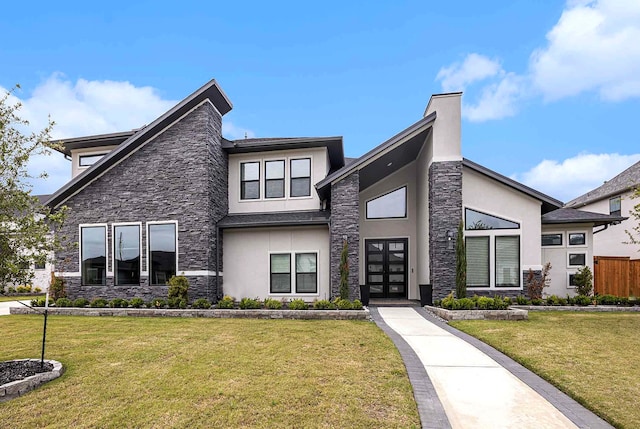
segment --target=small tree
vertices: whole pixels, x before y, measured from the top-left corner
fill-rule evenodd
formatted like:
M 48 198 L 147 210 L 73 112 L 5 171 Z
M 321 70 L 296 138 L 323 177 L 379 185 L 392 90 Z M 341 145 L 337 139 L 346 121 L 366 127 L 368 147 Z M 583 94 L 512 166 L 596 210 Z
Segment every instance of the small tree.
M 169 279 L 168 284 L 168 299 L 176 298 L 187 301 L 188 299 L 188 292 L 189 282 L 187 277 L 181 275 L 179 276 L 173 276 Z
M 348 243 L 346 239 L 343 242 L 343 248 L 341 253 L 340 270 L 340 299 L 349 299 L 349 287 L 348 278 L 349 274 L 348 251 Z
M 576 287 L 576 292 L 580 295 L 590 296 L 592 294 L 593 286 L 593 276 L 591 271 L 588 266 L 584 266 L 576 271 L 574 278 L 574 283 Z
M 631 216 L 635 219 L 636 225 L 630 230 L 625 230 L 630 240 L 626 243 L 631 244 L 640 244 L 640 202 L 634 206 L 634 207 L 630 212 Z M 631 198 L 636 199 L 640 199 L 640 187 L 637 187 L 631 197 Z
M 458 227 L 456 242 L 456 295 L 458 299 L 466 297 L 467 288 L 466 281 L 467 266 L 466 259 L 466 253 L 463 229 L 463 223 L 461 220 Z
M 548 261 L 543 267 L 540 277 L 534 273 L 532 269 L 529 269 L 527 280 L 527 292 L 529 299 L 541 299 L 543 290 L 547 286 L 546 282 L 550 269 L 552 268 L 550 263 Z

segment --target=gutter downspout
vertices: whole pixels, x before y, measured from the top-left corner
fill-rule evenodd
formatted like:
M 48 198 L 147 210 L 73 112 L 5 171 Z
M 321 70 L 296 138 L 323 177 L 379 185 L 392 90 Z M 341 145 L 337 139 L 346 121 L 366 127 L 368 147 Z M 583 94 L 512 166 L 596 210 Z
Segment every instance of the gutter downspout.
M 593 233 L 594 235 L 607 229 L 608 229 L 609 224 L 605 224 L 603 228 L 598 230 L 594 230 Z

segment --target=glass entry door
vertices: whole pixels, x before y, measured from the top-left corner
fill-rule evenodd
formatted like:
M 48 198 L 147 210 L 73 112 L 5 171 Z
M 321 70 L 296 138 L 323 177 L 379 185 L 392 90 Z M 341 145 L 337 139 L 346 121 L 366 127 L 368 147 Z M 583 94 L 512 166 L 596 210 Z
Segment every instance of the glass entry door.
M 407 275 L 408 243 L 408 239 L 365 239 L 366 253 L 366 279 L 367 283 L 370 287 L 370 297 L 375 298 L 407 298 Z

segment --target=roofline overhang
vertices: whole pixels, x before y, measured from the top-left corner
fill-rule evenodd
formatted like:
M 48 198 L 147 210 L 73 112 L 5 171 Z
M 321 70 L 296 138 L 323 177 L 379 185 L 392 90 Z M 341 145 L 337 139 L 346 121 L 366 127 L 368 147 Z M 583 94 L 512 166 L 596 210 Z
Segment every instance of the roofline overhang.
M 621 217 L 613 218 L 606 217 L 608 218 L 577 219 L 549 220 L 542 219 L 541 223 L 544 225 L 551 225 L 574 224 L 581 224 L 590 223 L 596 226 L 618 224 L 628 219 L 628 217 Z
M 580 202 L 575 204 L 571 204 L 571 200 L 566 206 L 568 208 L 574 208 L 583 207 L 590 204 L 610 198 L 629 191 L 633 191 L 640 186 L 640 185 L 635 185 L 622 188 L 618 189 L 614 191 L 601 196 L 588 199 L 583 202 Z
M 117 132 L 105 134 L 94 135 L 62 139 L 51 140 L 51 143 L 59 147 L 54 147 L 53 149 L 67 156 L 71 156 L 71 150 L 83 148 L 100 147 L 105 146 L 118 145 L 132 136 L 142 128 L 123 132 Z

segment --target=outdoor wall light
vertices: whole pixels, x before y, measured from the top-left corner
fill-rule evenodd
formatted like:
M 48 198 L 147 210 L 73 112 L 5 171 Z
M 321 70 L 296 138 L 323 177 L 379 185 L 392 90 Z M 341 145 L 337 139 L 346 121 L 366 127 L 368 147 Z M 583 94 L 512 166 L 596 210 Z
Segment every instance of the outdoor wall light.
M 450 230 L 447 230 L 446 232 L 447 244 L 448 249 L 451 250 L 453 249 L 454 239 L 455 236 L 454 231 Z

